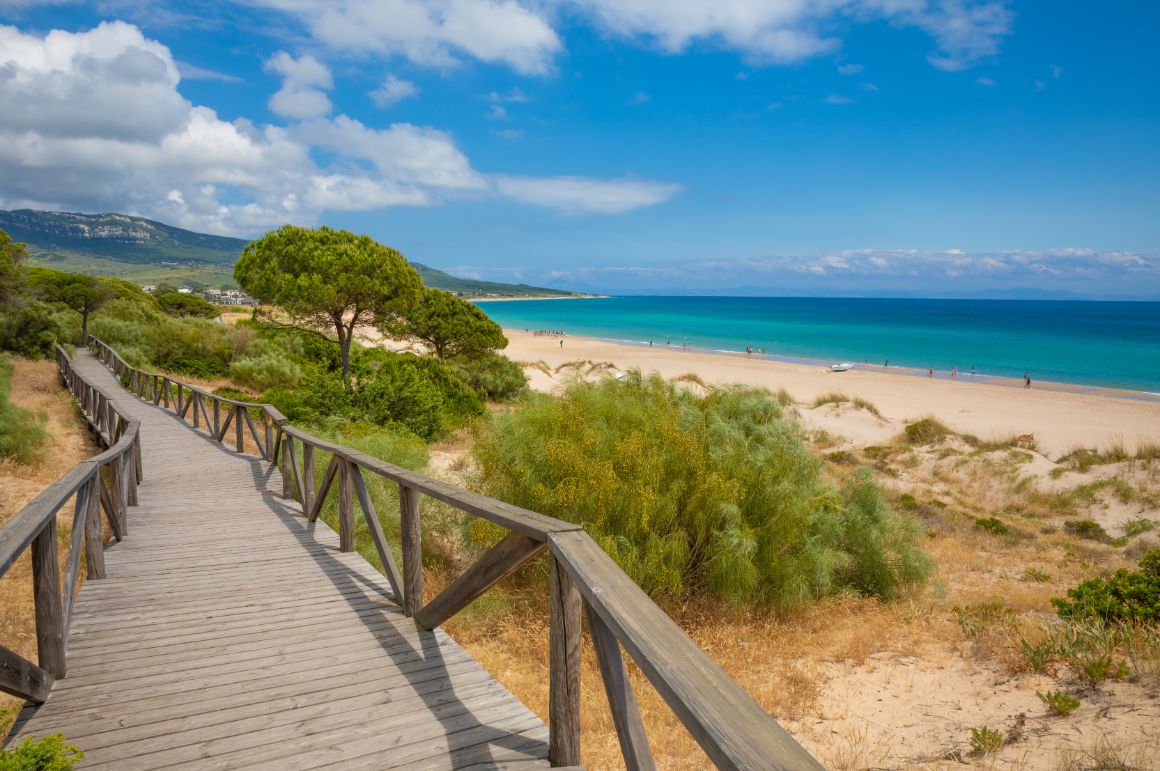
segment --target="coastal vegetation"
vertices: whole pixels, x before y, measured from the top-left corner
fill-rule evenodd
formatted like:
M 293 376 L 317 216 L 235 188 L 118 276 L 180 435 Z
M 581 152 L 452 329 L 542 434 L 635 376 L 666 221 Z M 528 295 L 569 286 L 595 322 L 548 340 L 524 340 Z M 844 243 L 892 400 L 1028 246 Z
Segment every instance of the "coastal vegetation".
M 493 497 L 580 523 L 639 585 L 657 595 L 675 597 L 704 594 L 734 602 L 772 603 L 786 608 L 843 590 L 890 600 L 924 580 L 931 566 L 920 545 L 921 533 L 911 516 L 893 511 L 868 473 L 855 474 L 836 485 L 822 478 L 820 461 L 805 446 L 775 397 L 757 389 L 715 388 L 699 397 L 657 376 L 629 372 L 624 378 L 572 383 L 562 395 L 538 397 L 493 420 L 475 446 L 479 487 Z

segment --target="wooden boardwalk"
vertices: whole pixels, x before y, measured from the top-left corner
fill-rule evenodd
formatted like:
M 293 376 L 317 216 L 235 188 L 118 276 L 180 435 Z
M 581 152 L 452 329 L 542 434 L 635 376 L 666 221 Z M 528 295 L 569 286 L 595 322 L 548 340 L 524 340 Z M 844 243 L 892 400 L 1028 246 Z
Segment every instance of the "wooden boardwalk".
M 259 459 L 232 452 L 168 413 L 126 393 L 103 365 L 86 351 L 77 351 L 74 368 L 89 381 L 114 395 L 119 413 L 140 421 L 144 479 L 138 490 L 138 506 L 129 509 L 128 537 L 106 549 L 107 579 L 87 581 L 76 600 L 67 652 L 68 676 L 56 682 L 46 703 L 22 711 L 9 742 L 59 731 L 86 752 L 84 767 L 117 769 L 194 768 L 445 768 L 548 767 L 548 729 L 442 631 L 423 631 L 395 604 L 389 582 L 356 553 L 340 553 L 338 535 L 320 521 L 308 526 L 297 503 L 280 497 L 282 482 L 277 469 Z

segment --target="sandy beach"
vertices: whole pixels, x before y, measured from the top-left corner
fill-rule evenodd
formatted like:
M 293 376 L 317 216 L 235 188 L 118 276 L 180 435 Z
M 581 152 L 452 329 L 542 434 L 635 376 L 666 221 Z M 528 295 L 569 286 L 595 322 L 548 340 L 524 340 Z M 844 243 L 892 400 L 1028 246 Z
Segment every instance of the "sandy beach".
M 1033 434 L 1041 452 L 1053 458 L 1079 447 L 1103 449 L 1120 443 L 1131 452 L 1141 443 L 1154 443 L 1160 439 L 1160 398 L 1153 394 L 1038 382 L 1025 390 L 1019 381 L 977 377 L 962 372 L 953 382 L 944 372 L 931 379 L 923 372 L 894 368 L 886 372 L 876 365 L 859 365 L 847 372 L 831 372 L 825 366 L 779 361 L 766 357 L 655 346 L 637 346 L 581 337 L 563 337 L 539 336 L 522 330 L 504 329 L 510 341 L 505 353 L 517 362 L 544 362 L 550 370 L 574 361 L 610 362 L 619 370 L 636 368 L 673 378 L 690 372 L 714 384 L 740 383 L 775 390 L 785 388 L 797 401 L 811 404 L 818 396 L 835 391 L 872 402 L 882 414 L 880 419 L 866 412 L 809 411 L 802 419 L 811 427 L 824 429 L 858 446 L 880 443 L 899 433 L 906 422 L 934 415 L 956 431 L 973 434 L 984 440 L 1008 438 L 1013 435 Z M 561 380 L 537 369 L 527 368 L 533 389 L 552 390 Z

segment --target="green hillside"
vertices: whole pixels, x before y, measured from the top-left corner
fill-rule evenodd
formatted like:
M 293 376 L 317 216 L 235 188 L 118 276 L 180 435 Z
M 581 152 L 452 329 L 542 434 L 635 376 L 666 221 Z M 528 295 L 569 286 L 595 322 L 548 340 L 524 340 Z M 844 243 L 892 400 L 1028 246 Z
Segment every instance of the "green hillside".
M 411 262 L 412 266 L 418 271 L 425 285 L 431 287 L 459 293 L 464 296 L 473 297 L 502 296 L 521 297 L 525 296 L 544 297 L 563 297 L 572 296 L 577 293 L 533 286 L 525 284 L 512 284 L 481 281 L 456 277 L 444 272 L 416 262 Z
M 26 210 L 0 211 L 0 227 L 14 239 L 27 245 L 31 263 L 77 273 L 123 278 L 144 284 L 171 283 L 178 285 L 236 288 L 231 268 L 248 242 L 242 239 L 198 233 L 139 217 L 115 213 L 87 214 Z M 455 292 L 467 297 L 510 296 L 565 297 L 575 293 L 526 285 L 479 281 L 460 278 L 419 263 L 411 262 L 427 286 Z
M 233 265 L 248 241 L 241 239 L 197 233 L 139 217 L 113 213 L 92 215 L 87 214 L 17 210 L 0 212 L 0 225 L 13 239 L 27 244 L 30 254 L 48 256 L 78 256 L 138 264 L 169 262 Z

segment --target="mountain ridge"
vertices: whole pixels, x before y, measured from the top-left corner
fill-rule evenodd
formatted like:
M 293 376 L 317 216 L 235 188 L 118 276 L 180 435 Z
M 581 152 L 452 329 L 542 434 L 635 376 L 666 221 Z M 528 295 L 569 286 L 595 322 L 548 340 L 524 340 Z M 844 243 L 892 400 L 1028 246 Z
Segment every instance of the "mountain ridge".
M 108 270 L 108 262 L 137 266 L 143 283 L 151 283 L 154 279 L 145 277 L 144 267 L 158 264 L 190 267 L 196 270 L 203 267 L 217 278 L 234 264 L 249 240 L 194 232 L 145 218 L 117 213 L 90 214 L 19 209 L 10 211 L 0 210 L 0 227 L 15 241 L 26 243 L 29 254 L 51 266 L 60 261 L 60 267 L 74 271 L 133 278 L 132 273 Z M 470 297 L 493 296 L 573 296 L 573 292 L 558 289 L 460 278 L 419 262 L 409 261 L 429 287 L 451 291 Z M 207 276 L 200 283 L 212 283 L 214 279 Z

